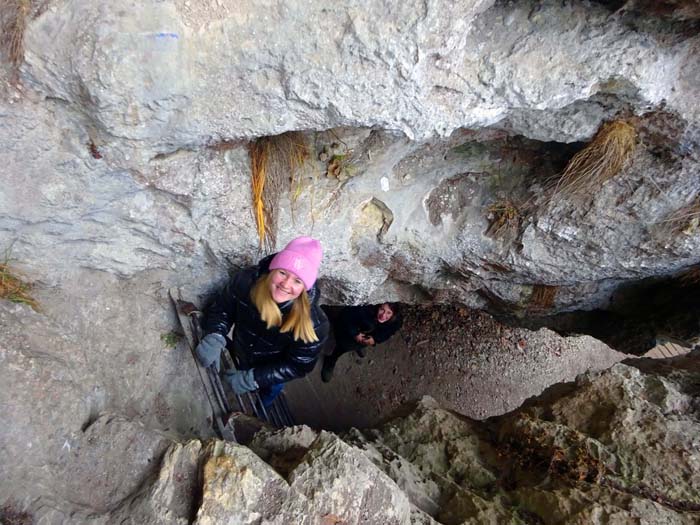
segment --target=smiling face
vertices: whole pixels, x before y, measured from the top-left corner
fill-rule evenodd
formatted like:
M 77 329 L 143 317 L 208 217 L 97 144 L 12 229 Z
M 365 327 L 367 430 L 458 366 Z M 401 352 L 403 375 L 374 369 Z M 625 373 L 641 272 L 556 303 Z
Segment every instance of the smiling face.
M 388 303 L 383 303 L 379 308 L 377 312 L 377 321 L 380 323 L 384 323 L 392 319 L 394 313 L 391 307 Z
M 304 290 L 304 285 L 300 278 L 290 271 L 282 269 L 276 269 L 271 271 L 270 286 L 270 292 L 273 299 L 276 303 L 281 304 L 297 298 Z

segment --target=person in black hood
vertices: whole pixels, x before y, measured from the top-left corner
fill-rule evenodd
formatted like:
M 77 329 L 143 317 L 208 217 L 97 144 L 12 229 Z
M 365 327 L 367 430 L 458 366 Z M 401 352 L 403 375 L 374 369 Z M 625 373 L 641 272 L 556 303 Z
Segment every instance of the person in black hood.
M 324 356 L 323 365 L 321 375 L 324 382 L 330 382 L 337 360 L 344 354 L 354 350 L 360 357 L 364 357 L 366 348 L 374 346 L 387 340 L 401 328 L 402 318 L 398 304 L 392 303 L 384 303 L 379 305 L 372 305 L 349 307 L 343 308 L 337 319 L 333 323 L 334 334 L 336 342 L 335 348 L 331 354 Z
M 315 282 L 323 251 L 318 240 L 307 237 L 299 237 L 290 242 L 281 252 L 267 257 L 256 266 L 245 269 L 235 274 L 206 310 L 203 325 L 205 335 L 196 350 L 199 361 L 204 367 L 213 366 L 219 369 L 221 351 L 227 347 L 234 357 L 237 369 L 224 372 L 224 379 L 237 394 L 259 390 L 264 405 L 269 406 L 282 389 L 285 382 L 304 376 L 313 369 L 329 332 L 328 320 L 319 305 L 320 291 Z M 235 323 L 232 340 L 227 340 L 227 334 Z

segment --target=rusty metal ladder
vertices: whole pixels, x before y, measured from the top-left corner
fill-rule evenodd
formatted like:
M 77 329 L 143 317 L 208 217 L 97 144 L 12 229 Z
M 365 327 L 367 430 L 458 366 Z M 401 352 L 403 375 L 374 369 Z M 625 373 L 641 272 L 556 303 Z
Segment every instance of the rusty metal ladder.
M 185 301 L 181 297 L 179 289 L 174 288 L 169 291 L 191 352 L 197 366 L 199 375 L 212 411 L 212 417 L 215 430 L 222 439 L 230 441 L 236 441 L 235 432 L 228 423 L 232 415 L 237 412 L 256 418 L 265 423 L 276 428 L 291 426 L 295 424 L 293 416 L 283 392 L 278 395 L 269 407 L 265 407 L 258 392 L 253 392 L 240 395 L 234 393 L 223 384 L 219 374 L 213 366 L 204 368 L 198 362 L 195 351 L 197 345 L 202 335 L 200 320 L 202 313 L 192 302 Z M 227 350 L 222 355 L 222 367 L 227 371 L 235 368 L 233 360 Z

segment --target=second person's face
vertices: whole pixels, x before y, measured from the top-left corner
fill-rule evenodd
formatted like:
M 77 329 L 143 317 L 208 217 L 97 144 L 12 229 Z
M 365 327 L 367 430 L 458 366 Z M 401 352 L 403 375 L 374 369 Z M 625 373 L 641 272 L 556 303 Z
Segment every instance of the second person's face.
M 380 323 L 384 323 L 390 321 L 393 316 L 393 312 L 389 304 L 385 303 L 380 306 L 377 312 L 377 321 Z
M 293 273 L 283 269 L 276 269 L 271 271 L 270 288 L 270 292 L 273 299 L 276 303 L 281 304 L 297 298 L 304 290 L 304 285 L 300 278 Z

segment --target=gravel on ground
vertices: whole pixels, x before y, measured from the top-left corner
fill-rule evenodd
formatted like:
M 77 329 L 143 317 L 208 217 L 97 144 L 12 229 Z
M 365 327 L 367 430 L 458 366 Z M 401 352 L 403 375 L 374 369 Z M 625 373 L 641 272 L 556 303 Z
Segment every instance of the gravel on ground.
M 446 407 L 474 419 L 483 419 L 508 412 L 518 407 L 528 398 L 539 394 L 550 385 L 573 380 L 579 374 L 589 370 L 605 369 L 630 356 L 613 350 L 603 343 L 588 336 L 562 337 L 547 328 L 534 331 L 506 326 L 487 314 L 458 306 L 416 307 L 404 308 L 403 329 L 387 342 L 369 350 L 363 359 L 350 352 L 339 359 L 331 383 L 323 383 L 320 378 L 321 360 L 306 378 L 288 383 L 285 391 L 297 422 L 324 429 L 339 431 L 352 427 L 365 428 L 375 426 L 407 402 L 429 395 Z M 325 351 L 330 353 L 332 340 Z

